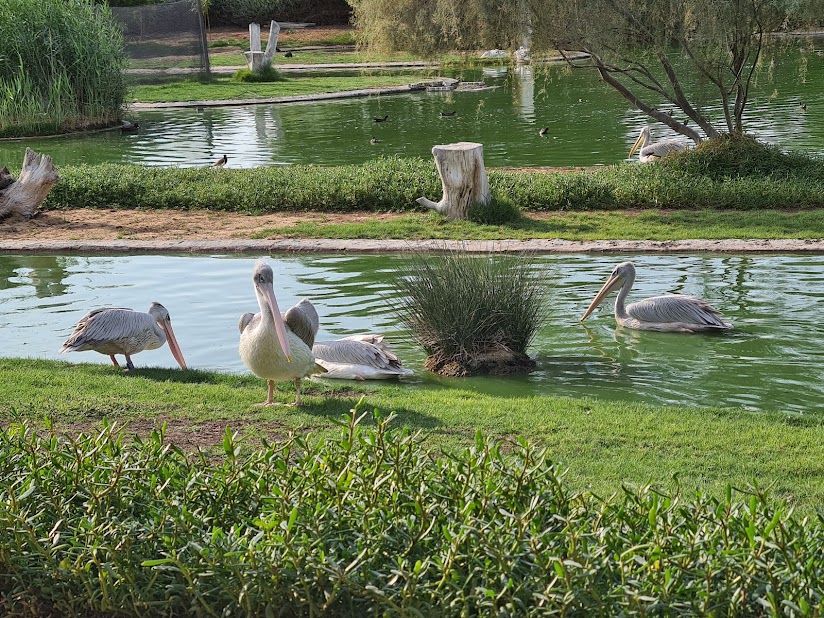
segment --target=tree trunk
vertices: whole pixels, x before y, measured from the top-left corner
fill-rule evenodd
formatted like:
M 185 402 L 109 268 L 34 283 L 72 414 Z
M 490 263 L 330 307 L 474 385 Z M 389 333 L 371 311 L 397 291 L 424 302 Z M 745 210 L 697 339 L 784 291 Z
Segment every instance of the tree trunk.
M 277 48 L 277 42 L 280 30 L 280 26 L 275 20 L 271 20 L 269 36 L 265 53 L 261 49 L 260 25 L 256 23 L 249 24 L 250 40 L 250 52 L 244 52 L 250 71 L 259 72 L 271 66 L 273 58 Z
M 4 189 L 0 189 L 0 221 L 13 214 L 29 219 L 36 215 L 38 208 L 46 198 L 52 186 L 58 182 L 59 177 L 50 157 L 46 155 L 40 155 L 27 147 L 20 178 L 14 182 L 7 170 L 0 171 L 0 185 L 12 180 Z
M 450 219 L 466 219 L 470 205 L 478 203 L 487 203 L 490 199 L 490 192 L 483 157 L 483 145 L 479 143 L 461 142 L 452 144 L 434 146 L 432 151 L 442 183 L 443 197 L 436 203 L 422 196 L 416 200 L 419 204 L 435 210 Z

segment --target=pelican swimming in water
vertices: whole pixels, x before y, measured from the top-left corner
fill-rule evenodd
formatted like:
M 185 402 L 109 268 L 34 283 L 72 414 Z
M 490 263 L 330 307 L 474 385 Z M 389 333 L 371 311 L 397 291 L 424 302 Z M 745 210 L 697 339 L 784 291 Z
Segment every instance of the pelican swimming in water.
M 63 345 L 59 352 L 85 351 L 92 350 L 109 356 L 115 366 L 120 366 L 115 357 L 116 353 L 125 355 L 127 370 L 133 370 L 134 366 L 130 357 L 138 352 L 159 348 L 168 340 L 170 351 L 182 369 L 187 368 L 172 328 L 169 313 L 161 304 L 154 301 L 147 312 L 140 312 L 127 308 L 99 308 L 91 311 L 79 321 L 73 332 Z
M 367 334 L 351 336 L 336 340 L 316 343 L 312 349 L 316 362 L 328 371 L 323 377 L 331 378 L 360 380 L 374 379 L 388 379 L 411 375 L 413 371 L 402 366 L 401 362 L 384 341 L 384 335 Z
M 631 158 L 635 151 L 640 148 L 639 155 L 639 161 L 642 163 L 654 162 L 668 154 L 674 152 L 682 152 L 688 149 L 688 145 L 682 142 L 675 140 L 665 140 L 649 144 L 651 137 L 651 130 L 649 126 L 645 126 L 630 151 L 627 158 Z
M 261 405 L 266 406 L 273 405 L 274 382 L 293 379 L 296 386 L 296 398 L 293 406 L 301 405 L 300 388 L 302 378 L 314 373 L 322 373 L 327 371 L 315 362 L 312 347 L 318 328 L 318 316 L 312 304 L 306 298 L 281 316 L 273 290 L 273 271 L 264 261 L 258 261 L 253 272 L 253 282 L 260 310 L 257 314 L 246 313 L 241 316 L 239 324 L 240 334 L 240 356 L 246 366 L 257 376 L 268 381 L 268 398 Z
M 623 262 L 614 268 L 609 278 L 597 294 L 580 320 L 584 321 L 600 303 L 613 291 L 620 288 L 614 310 L 616 321 L 622 326 L 634 329 L 689 333 L 733 329 L 732 325 L 723 321 L 722 314 L 705 301 L 691 296 L 677 294 L 652 297 L 625 306 L 625 300 L 635 280 L 635 266 L 630 262 Z

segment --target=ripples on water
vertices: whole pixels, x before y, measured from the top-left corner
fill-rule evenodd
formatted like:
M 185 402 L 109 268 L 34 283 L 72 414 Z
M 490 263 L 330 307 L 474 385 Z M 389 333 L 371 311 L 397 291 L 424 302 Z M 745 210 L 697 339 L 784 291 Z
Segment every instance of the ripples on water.
M 629 107 L 626 101 L 587 71 L 569 71 L 558 65 L 539 65 L 523 67 L 443 72 L 467 80 L 482 79 L 496 88 L 487 91 L 379 96 L 308 103 L 133 112 L 128 115 L 141 124 L 139 133 L 110 132 L 80 137 L 0 143 L 0 162 L 20 162 L 26 145 L 51 155 L 57 165 L 106 162 L 164 166 L 205 166 L 227 153 L 230 167 L 253 167 L 294 163 L 332 165 L 364 162 L 385 155 L 430 158 L 432 145 L 460 141 L 483 142 L 486 165 L 492 166 L 570 166 L 620 163 L 649 117 Z M 824 55 L 810 53 L 802 63 L 797 52 L 788 52 L 771 70 L 759 72 L 745 115 L 747 130 L 761 139 L 792 149 L 824 154 Z M 722 118 L 717 102 L 710 98 L 701 101 L 710 118 Z M 672 139 L 678 136 L 659 124 L 653 131 L 653 139 Z M 373 123 L 373 117 L 389 114 L 389 122 Z M 542 126 L 550 130 L 545 138 L 537 134 Z M 441 117 L 440 111 L 456 111 L 455 116 Z M 420 72 L 409 76 L 409 82 L 422 79 Z M 814 43 L 822 51 L 824 39 Z M 381 142 L 371 146 L 373 135 Z M 799 109 L 802 102 L 807 104 L 807 111 Z M 671 109 L 664 102 L 658 108 Z
M 445 385 L 510 396 L 561 395 L 671 404 L 733 406 L 798 413 L 824 411 L 824 358 L 820 309 L 824 296 L 824 256 L 716 256 L 698 255 L 632 256 L 639 274 L 629 301 L 663 293 L 693 294 L 708 300 L 736 325 L 732 334 L 696 335 L 644 332 L 616 328 L 609 301 L 582 325 L 577 320 L 621 256 L 568 255 L 540 257 L 538 263 L 549 287 L 548 322 L 529 353 L 538 360 L 537 370 L 528 376 L 499 378 L 441 379 L 422 370 L 424 355 L 388 312 L 384 298 L 392 293 L 395 268 L 402 256 L 302 256 L 269 258 L 276 274 L 276 292 L 282 309 L 308 296 L 321 316 L 320 340 L 367 332 L 384 332 L 416 376 L 409 387 Z M 97 306 L 129 306 L 144 312 L 155 299 L 168 308 L 189 367 L 232 372 L 246 372 L 237 353 L 239 315 L 257 309 L 251 282 L 253 258 L 140 256 L 122 257 L 0 256 L 0 328 L 3 334 L 2 355 L 59 358 L 56 351 L 85 312 Z M 135 356 L 137 365 L 176 366 L 167 347 Z M 67 360 L 108 363 L 108 358 L 91 351 L 61 357 Z

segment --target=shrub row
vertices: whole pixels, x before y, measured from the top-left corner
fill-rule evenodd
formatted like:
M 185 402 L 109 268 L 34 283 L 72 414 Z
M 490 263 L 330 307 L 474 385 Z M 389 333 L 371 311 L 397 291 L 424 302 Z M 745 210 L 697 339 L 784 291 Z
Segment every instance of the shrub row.
M 199 168 L 147 168 L 129 165 L 66 166 L 60 169 L 61 181 L 46 199 L 47 208 L 154 208 L 207 209 L 252 213 L 317 210 L 324 211 L 392 211 L 421 209 L 414 201 L 419 195 L 439 196 L 442 188 L 432 160 L 384 158 L 362 164 L 332 167 L 292 165 L 240 170 Z M 824 161 L 804 155 L 788 155 L 761 168 L 753 163 L 736 166 L 715 151 L 700 150 L 654 165 L 623 165 L 589 171 L 542 173 L 490 170 L 488 176 L 493 195 L 521 210 L 606 210 L 664 208 L 671 209 L 731 209 L 824 208 Z
M 105 424 L 97 435 L 65 437 L 16 425 L 0 431 L 0 614 L 13 617 L 34 615 L 203 616 L 467 616 L 818 615 L 824 593 L 824 530 L 821 519 L 801 522 L 756 490 L 748 497 L 729 489 L 725 498 L 687 497 L 646 487 L 604 499 L 572 491 L 544 452 L 521 441 L 505 446 L 478 435 L 474 447 L 450 455 L 426 451 L 419 436 L 389 428 L 390 419 L 377 416 L 374 427 L 361 427 L 364 415 L 356 409 L 342 421 L 338 437 L 324 440 L 294 436 L 256 449 L 246 448 L 226 429 L 221 456 L 182 452 L 165 441 L 162 428 L 146 439 L 127 443 L 115 427 Z

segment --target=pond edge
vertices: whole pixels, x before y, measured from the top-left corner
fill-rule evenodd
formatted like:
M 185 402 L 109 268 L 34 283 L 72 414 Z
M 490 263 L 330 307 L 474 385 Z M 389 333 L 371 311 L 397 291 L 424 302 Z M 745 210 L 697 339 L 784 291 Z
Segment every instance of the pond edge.
M 550 254 L 575 253 L 824 253 L 824 239 L 735 239 L 655 241 L 649 240 L 616 240 L 574 241 L 555 239 L 501 240 L 488 241 L 361 239 L 284 239 L 262 240 L 235 239 L 230 240 L 0 240 L 0 253 L 90 253 L 113 254 L 152 253 L 394 253 L 457 251 L 473 253 Z

